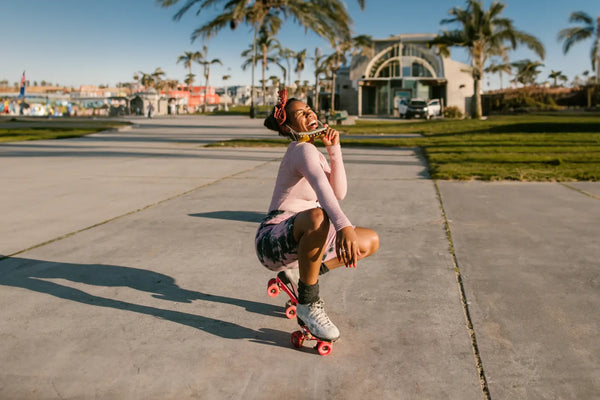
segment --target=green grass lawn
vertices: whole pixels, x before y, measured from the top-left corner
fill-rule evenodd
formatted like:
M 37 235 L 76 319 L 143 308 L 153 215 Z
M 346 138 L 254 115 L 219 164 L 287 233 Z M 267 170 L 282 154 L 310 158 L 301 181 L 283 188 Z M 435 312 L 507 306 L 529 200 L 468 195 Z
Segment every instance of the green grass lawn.
M 486 120 L 441 120 L 413 122 L 373 121 L 358 121 L 355 126 L 337 126 L 343 134 L 362 135 L 380 134 L 379 138 L 351 139 L 342 137 L 343 146 L 406 147 L 420 147 L 427 160 L 431 176 L 435 179 L 454 180 L 472 180 L 573 181 L 600 181 L 600 114 L 582 114 L 551 113 L 545 114 L 491 117 Z M 285 145 L 287 141 L 281 140 L 233 141 L 217 144 L 230 146 Z M 423 137 L 413 138 L 389 138 L 386 134 L 420 133 Z
M 116 121 L 104 121 L 84 119 L 74 119 L 66 120 L 62 119 L 54 120 L 22 120 L 15 119 L 0 121 L 0 143 L 4 142 L 60 139 L 80 137 L 119 126 L 128 125 L 128 123 Z M 10 125 L 10 127 L 5 126 Z

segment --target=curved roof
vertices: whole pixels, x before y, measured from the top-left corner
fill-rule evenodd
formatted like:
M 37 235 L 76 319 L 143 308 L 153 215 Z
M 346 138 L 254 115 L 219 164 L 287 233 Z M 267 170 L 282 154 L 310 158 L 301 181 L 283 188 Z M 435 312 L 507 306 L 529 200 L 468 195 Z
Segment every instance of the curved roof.
M 431 40 L 435 38 L 438 34 L 430 33 L 413 33 L 409 34 L 405 34 L 393 35 L 387 38 L 377 39 L 373 39 L 373 42 L 401 41 L 404 42 L 426 42 Z

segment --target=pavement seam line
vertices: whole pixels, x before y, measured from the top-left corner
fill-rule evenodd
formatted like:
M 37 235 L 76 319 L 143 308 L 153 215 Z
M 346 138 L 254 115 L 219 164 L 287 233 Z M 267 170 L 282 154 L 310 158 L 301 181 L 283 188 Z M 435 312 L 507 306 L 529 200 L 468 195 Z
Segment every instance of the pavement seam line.
M 459 267 L 452 238 L 450 227 L 447 217 L 441 194 L 437 181 L 438 180 L 433 180 L 443 219 L 445 231 L 449 246 L 449 250 L 452 257 L 452 261 L 455 272 L 464 313 L 466 323 L 470 338 L 482 392 L 482 396 L 484 400 L 491 400 L 489 389 L 478 346 L 474 328 L 472 322 L 462 276 Z
M 581 189 L 577 188 L 565 183 L 559 182 L 561 185 L 566 187 L 579 193 L 595 199 L 600 201 L 600 197 L 585 191 Z
M 44 246 L 70 237 L 88 230 L 90 230 L 114 221 L 137 213 L 154 207 L 164 203 L 184 196 L 195 191 L 223 181 L 234 178 L 239 175 L 253 170 L 275 161 L 279 160 L 279 158 L 275 158 L 256 165 L 250 168 L 217 179 L 211 182 L 207 183 L 201 185 L 153 203 L 117 216 L 100 222 L 54 238 L 7 255 L 0 255 L 0 262 L 4 260 L 15 256 Z

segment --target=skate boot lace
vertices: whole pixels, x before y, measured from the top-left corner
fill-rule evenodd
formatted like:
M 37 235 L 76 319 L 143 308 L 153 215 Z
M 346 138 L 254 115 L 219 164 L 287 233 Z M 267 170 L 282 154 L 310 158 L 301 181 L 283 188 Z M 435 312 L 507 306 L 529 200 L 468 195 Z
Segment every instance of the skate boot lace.
M 324 301 L 320 300 L 316 302 L 311 306 L 311 314 L 315 322 L 322 326 L 333 326 L 333 324 L 325 312 L 324 307 Z

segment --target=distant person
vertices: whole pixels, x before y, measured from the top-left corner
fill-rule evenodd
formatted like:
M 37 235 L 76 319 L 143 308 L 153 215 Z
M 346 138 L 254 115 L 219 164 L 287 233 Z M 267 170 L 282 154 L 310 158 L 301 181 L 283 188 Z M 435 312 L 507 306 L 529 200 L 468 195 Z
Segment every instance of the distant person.
M 393 99 L 393 116 L 396 117 L 396 118 L 400 116 L 399 111 L 400 104 L 401 98 L 400 96 L 395 96 Z
M 152 118 L 154 109 L 154 107 L 152 103 L 150 103 L 148 107 L 148 115 L 147 113 L 148 118 Z
M 264 266 L 273 271 L 280 271 L 278 276 L 297 296 L 298 301 L 296 313 L 299 323 L 306 326 L 312 334 L 322 340 L 335 341 L 340 335 L 338 328 L 331 322 L 324 309 L 324 304 L 319 295 L 319 275 L 343 265 L 355 268 L 357 261 L 376 252 L 379 246 L 379 237 L 373 230 L 354 226 L 343 212 L 338 201 L 346 196 L 347 184 L 338 131 L 320 123 L 315 113 L 303 102 L 293 98 L 287 100 L 287 91 L 281 90 L 278 104 L 264 122 L 265 126 L 292 140 L 281 162 L 268 213 L 258 229 L 255 241 L 257 256 Z M 322 140 L 329 157 L 330 165 L 314 144 L 315 140 Z

